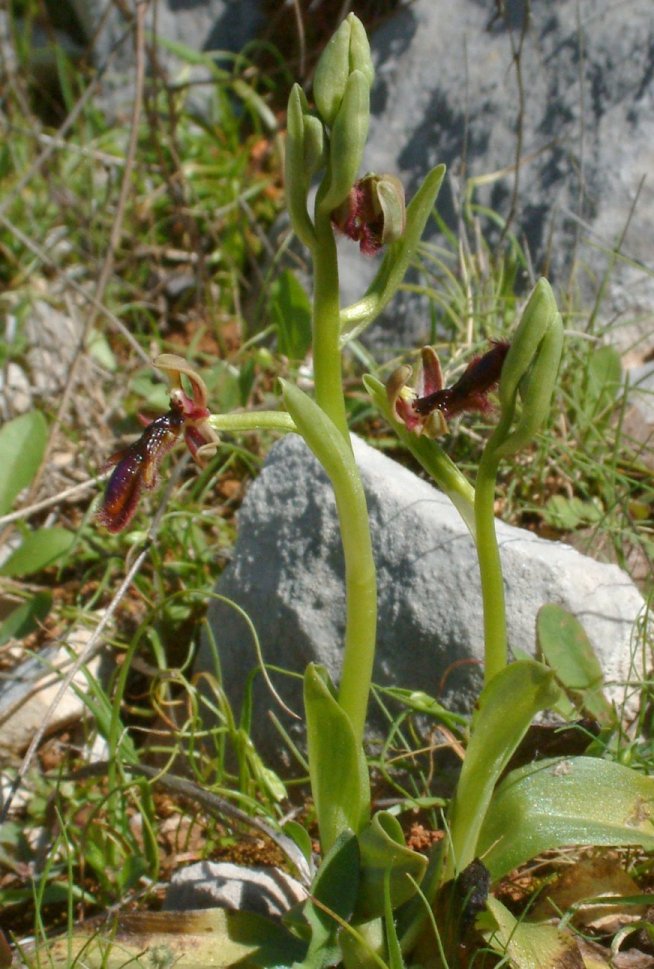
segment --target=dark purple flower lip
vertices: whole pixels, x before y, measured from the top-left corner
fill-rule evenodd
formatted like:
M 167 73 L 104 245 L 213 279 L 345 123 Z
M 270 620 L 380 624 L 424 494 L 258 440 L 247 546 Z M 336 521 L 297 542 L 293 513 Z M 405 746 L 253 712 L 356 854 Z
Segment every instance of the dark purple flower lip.
M 157 482 L 158 465 L 180 437 L 184 423 L 184 414 L 177 405 L 171 405 L 170 411 L 166 414 L 156 418 L 149 423 L 138 440 L 112 455 L 104 467 L 116 466 L 108 482 L 102 506 L 97 516 L 98 522 L 113 533 L 118 533 L 127 526 L 135 514 L 142 491 L 153 489 Z
M 439 409 L 447 419 L 465 411 L 477 411 L 486 412 L 489 408 L 488 393 L 493 390 L 499 381 L 503 364 L 510 346 L 508 342 L 494 341 L 490 351 L 473 359 L 459 379 L 450 388 L 443 388 L 413 401 L 413 408 L 420 416 L 426 416 Z
M 167 373 L 173 384 L 170 396 L 170 408 L 168 412 L 150 421 L 141 417 L 146 426 L 139 439 L 110 457 L 105 467 L 115 466 L 107 485 L 102 505 L 97 516 L 98 522 L 113 533 L 118 533 L 128 525 L 135 513 L 143 490 L 151 490 L 156 486 L 158 468 L 162 460 L 182 436 L 196 463 L 200 465 L 214 453 L 219 443 L 219 437 L 207 421 L 211 413 L 207 407 L 207 392 L 203 381 L 184 359 L 172 354 L 163 354 L 155 360 L 155 365 Z M 182 375 L 188 378 L 191 388 L 191 397 L 183 390 L 181 379 Z
M 421 365 L 414 389 L 407 384 L 413 371 L 411 367 L 403 366 L 394 371 L 386 385 L 388 398 L 395 418 L 416 434 L 436 438 L 448 432 L 447 420 L 465 411 L 477 411 L 486 412 L 490 407 L 488 395 L 498 383 L 510 343 L 495 340 L 488 352 L 473 359 L 459 379 L 449 387 L 444 387 L 442 372 L 435 349 L 430 346 L 423 347 L 421 353 Z

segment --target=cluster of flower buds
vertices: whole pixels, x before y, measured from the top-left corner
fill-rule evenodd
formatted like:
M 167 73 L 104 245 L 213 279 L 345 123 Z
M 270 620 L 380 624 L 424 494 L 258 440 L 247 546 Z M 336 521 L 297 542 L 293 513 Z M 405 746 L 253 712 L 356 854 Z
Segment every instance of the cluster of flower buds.
M 448 430 L 447 420 L 460 413 L 472 411 L 486 412 L 490 408 L 489 393 L 498 385 L 504 362 L 510 347 L 508 342 L 494 341 L 489 351 L 473 359 L 459 379 L 449 387 L 445 387 L 441 367 L 436 351 L 430 345 L 421 350 L 421 366 L 414 387 L 408 384 L 413 372 L 410 366 L 402 366 L 394 371 L 386 385 L 388 397 L 394 416 L 413 432 L 435 438 L 444 435 Z
M 313 93 L 317 114 L 312 113 L 302 89 L 297 85 L 292 89 L 288 105 L 285 183 L 288 209 L 295 232 L 310 249 L 316 242 L 314 225 L 307 211 L 307 197 L 312 177 L 323 168 L 325 173 L 316 204 L 339 230 L 359 243 L 363 252 L 374 253 L 403 234 L 406 223 L 404 190 L 395 176 L 368 174 L 357 181 L 368 131 L 370 111 L 370 87 L 375 76 L 366 32 L 358 18 L 351 13 L 341 24 L 322 54 L 315 71 Z
M 210 412 L 207 406 L 207 389 L 201 377 L 179 356 L 172 354 L 162 354 L 154 361 L 154 365 L 165 372 L 171 380 L 170 407 L 169 412 L 151 420 L 139 414 L 139 419 L 146 427 L 139 439 L 110 457 L 104 468 L 115 466 L 107 485 L 103 502 L 96 518 L 112 533 L 118 533 L 127 526 L 135 514 L 142 491 L 155 488 L 158 468 L 162 460 L 179 439 L 183 438 L 194 460 L 200 465 L 214 454 L 219 443 L 219 437 L 208 422 Z M 185 390 L 182 381 L 183 377 L 188 380 L 190 395 Z

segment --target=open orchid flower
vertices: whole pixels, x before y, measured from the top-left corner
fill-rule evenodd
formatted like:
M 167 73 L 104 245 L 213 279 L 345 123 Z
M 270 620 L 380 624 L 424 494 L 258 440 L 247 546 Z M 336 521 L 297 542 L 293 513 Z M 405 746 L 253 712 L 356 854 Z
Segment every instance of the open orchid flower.
M 487 395 L 497 385 L 510 343 L 493 341 L 491 349 L 483 355 L 473 359 L 459 379 L 451 387 L 444 387 L 442 373 L 437 354 L 433 347 L 424 347 L 421 352 L 422 367 L 414 388 L 407 385 L 412 373 L 412 368 L 404 365 L 393 372 L 386 385 L 388 397 L 396 419 L 404 423 L 409 430 L 435 438 L 448 432 L 447 419 L 466 411 L 478 411 L 485 412 L 491 407 Z
M 146 427 L 139 439 L 111 456 L 104 467 L 116 465 L 107 486 L 103 502 L 97 518 L 111 533 L 117 533 L 126 527 L 134 516 L 142 491 L 154 488 L 157 482 L 157 472 L 162 459 L 182 436 L 194 460 L 199 464 L 214 454 L 219 443 L 219 437 L 208 422 L 207 391 L 204 382 L 182 357 L 172 354 L 163 354 L 154 361 L 155 366 L 164 371 L 171 381 L 170 410 L 165 414 L 152 420 L 139 416 Z M 191 389 L 190 397 L 183 387 L 182 377 L 186 377 Z

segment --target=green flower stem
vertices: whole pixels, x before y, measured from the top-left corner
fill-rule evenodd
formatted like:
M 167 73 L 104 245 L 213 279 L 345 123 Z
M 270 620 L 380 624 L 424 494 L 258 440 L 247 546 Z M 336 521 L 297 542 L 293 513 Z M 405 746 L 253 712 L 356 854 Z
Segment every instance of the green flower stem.
M 350 447 L 350 442 L 342 384 L 342 365 L 339 341 L 340 335 L 340 312 L 338 266 L 335 240 L 329 216 L 321 207 L 321 199 L 324 192 L 325 180 L 318 193 L 315 210 L 315 222 L 316 244 L 312 250 L 314 265 L 313 334 L 313 352 L 316 402 L 329 417 Z
M 504 585 L 495 525 L 494 503 L 496 480 L 500 457 L 497 450 L 505 438 L 513 420 L 514 406 L 506 409 L 485 448 L 479 465 L 475 487 L 475 513 L 477 554 L 480 569 L 484 626 L 485 656 L 485 668 L 484 683 L 486 684 L 507 665 L 508 655 Z
M 345 562 L 346 606 L 345 647 L 338 696 L 339 704 L 350 719 L 357 744 L 362 744 L 374 660 L 376 636 L 376 576 L 365 495 L 349 438 L 345 441 L 331 420 L 317 404 L 298 389 L 282 382 L 284 399 L 300 433 L 330 478 L 335 495 Z
M 285 433 L 299 431 L 289 413 L 281 411 L 250 411 L 225 414 L 212 414 L 208 419 L 208 423 L 218 432 L 239 433 L 258 430 L 275 430 Z
M 500 557 L 495 528 L 494 507 L 495 485 L 499 459 L 487 448 L 480 462 L 475 489 L 475 511 L 477 552 L 480 571 L 483 609 L 485 650 L 485 669 L 484 681 L 487 685 L 492 678 L 506 666 L 508 653 L 505 612 L 505 599 Z

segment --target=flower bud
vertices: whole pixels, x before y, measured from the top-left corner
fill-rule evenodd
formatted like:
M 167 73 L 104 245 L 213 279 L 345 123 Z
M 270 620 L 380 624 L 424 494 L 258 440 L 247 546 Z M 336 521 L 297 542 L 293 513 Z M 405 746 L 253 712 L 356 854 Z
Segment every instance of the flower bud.
M 314 123 L 318 121 L 309 115 L 306 99 L 300 87 L 296 84 L 292 89 L 289 97 L 287 116 L 287 135 L 285 155 L 285 184 L 286 202 L 294 232 L 303 243 L 310 248 L 315 240 L 314 228 L 307 210 L 307 196 L 311 174 L 308 167 L 318 160 L 314 157 L 322 152 L 322 143 L 318 144 Z
M 530 442 L 547 418 L 557 375 L 563 346 L 563 325 L 552 290 L 547 280 L 541 277 L 535 286 L 524 310 L 503 366 L 499 387 L 499 397 L 503 420 L 507 427 L 507 434 L 495 443 L 497 454 L 504 457 L 513 454 Z M 517 425 L 508 433 L 517 404 L 518 394 L 521 399 L 521 410 Z
M 369 44 L 365 30 L 359 19 L 351 13 L 341 24 L 328 43 L 320 58 L 315 71 L 313 86 L 314 99 L 319 113 L 325 124 L 332 126 L 335 121 L 344 97 L 349 76 L 354 70 L 358 70 L 364 75 L 369 89 L 372 84 L 374 73 Z
M 561 316 L 557 311 L 541 341 L 531 366 L 520 382 L 519 391 L 522 403 L 521 416 L 516 428 L 497 448 L 498 455 L 505 457 L 515 453 L 529 443 L 547 419 L 559 367 L 563 344 L 563 328 Z
M 392 175 L 376 175 L 369 173 L 355 183 L 345 200 L 330 214 L 334 226 L 350 238 L 358 242 L 363 253 L 371 255 L 379 251 L 383 245 L 394 241 L 402 236 L 406 227 L 406 211 L 403 185 L 398 178 Z
M 513 406 L 520 382 L 527 372 L 537 352 L 540 343 L 557 313 L 557 304 L 550 285 L 545 278 L 540 278 L 536 284 L 523 311 L 521 319 L 511 342 L 511 348 L 504 363 L 499 389 L 500 404 L 503 410 Z
M 370 90 L 368 82 L 359 70 L 355 70 L 349 76 L 341 105 L 332 128 L 329 151 L 330 156 L 328 188 L 320 203 L 322 209 L 326 215 L 343 202 L 354 183 L 360 167 L 367 137 L 370 113 Z

